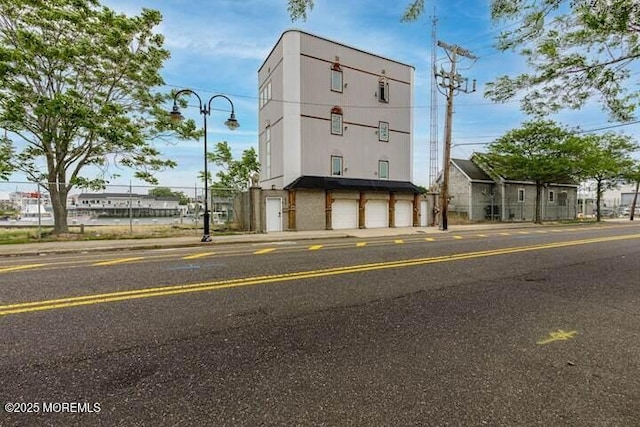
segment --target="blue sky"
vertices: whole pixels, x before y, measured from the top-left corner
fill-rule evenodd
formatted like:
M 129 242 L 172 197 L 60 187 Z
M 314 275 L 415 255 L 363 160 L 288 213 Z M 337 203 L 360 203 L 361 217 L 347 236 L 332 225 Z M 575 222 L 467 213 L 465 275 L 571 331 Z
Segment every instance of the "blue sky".
M 416 22 L 402 23 L 400 18 L 406 4 L 406 0 L 317 0 L 306 21 L 292 22 L 287 11 L 287 2 L 282 0 L 105 0 L 104 4 L 120 12 L 137 15 L 142 8 L 157 9 L 163 14 L 163 22 L 158 30 L 165 36 L 165 45 L 172 53 L 162 72 L 169 89 L 192 88 L 206 99 L 217 93 L 228 95 L 233 101 L 241 127 L 232 133 L 222 125 L 228 116 L 228 104 L 220 99 L 214 101 L 212 115 L 209 119 L 209 144 L 224 140 L 229 142 L 236 157 L 249 147 L 257 147 L 257 70 L 284 30 L 296 28 L 415 66 L 414 108 L 414 183 L 427 186 L 429 178 L 430 90 L 431 56 L 431 19 L 434 3 L 426 0 L 426 13 Z M 520 113 L 518 103 L 494 104 L 483 97 L 485 84 L 504 74 L 513 74 L 525 69 L 524 61 L 516 55 L 497 52 L 491 45 L 501 26 L 493 26 L 489 16 L 489 0 L 438 0 L 436 6 L 438 22 L 438 39 L 467 48 L 480 58 L 474 63 L 467 61 L 461 63 L 463 75 L 478 82 L 478 92 L 458 95 L 455 99 L 452 156 L 467 158 L 475 151 L 482 151 L 483 146 L 469 144 L 488 143 L 519 124 L 527 118 Z M 190 141 L 158 146 L 161 151 L 178 162 L 179 167 L 157 174 L 161 185 L 192 188 L 195 184 L 197 173 L 203 169 L 203 141 Z M 552 118 L 561 122 L 586 129 L 608 126 L 607 115 L 595 106 L 579 112 L 564 112 Z M 445 98 L 439 94 L 439 136 L 442 141 Z M 203 123 L 194 106 L 183 111 L 185 116 L 194 118 L 199 125 Z M 111 170 L 123 174 L 115 183 L 128 184 L 130 175 L 125 171 Z M 447 69 L 446 57 L 442 49 L 437 49 L 437 56 Z M 628 133 L 636 131 L 636 125 L 623 128 Z

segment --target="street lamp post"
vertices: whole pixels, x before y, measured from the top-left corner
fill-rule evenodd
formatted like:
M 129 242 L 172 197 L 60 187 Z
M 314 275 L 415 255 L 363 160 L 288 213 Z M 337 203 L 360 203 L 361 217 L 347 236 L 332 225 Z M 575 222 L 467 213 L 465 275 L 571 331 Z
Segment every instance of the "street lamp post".
M 175 93 L 173 98 L 174 102 L 170 117 L 172 121 L 182 121 L 183 117 L 177 104 L 177 100 L 179 96 L 186 93 L 195 96 L 199 102 L 199 111 L 204 119 L 204 188 L 204 230 L 201 242 L 211 242 L 210 229 L 210 213 L 208 207 L 208 193 L 207 140 L 207 116 L 211 116 L 211 103 L 216 98 L 223 98 L 227 100 L 231 106 L 231 113 L 225 124 L 230 130 L 235 130 L 240 126 L 235 117 L 234 106 L 232 102 L 227 96 L 220 94 L 215 95 L 210 98 L 207 103 L 203 103 L 199 95 L 191 89 L 184 89 Z

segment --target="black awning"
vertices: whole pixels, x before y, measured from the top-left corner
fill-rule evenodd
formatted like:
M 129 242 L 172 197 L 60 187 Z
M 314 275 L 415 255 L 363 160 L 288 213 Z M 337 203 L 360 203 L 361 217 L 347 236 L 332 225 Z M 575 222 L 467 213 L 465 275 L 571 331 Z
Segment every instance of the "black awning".
M 365 191 L 407 192 L 418 194 L 420 193 L 420 189 L 410 182 L 406 181 L 374 180 L 346 178 L 311 176 L 301 176 L 283 188 L 286 189 L 313 189 L 336 190 Z

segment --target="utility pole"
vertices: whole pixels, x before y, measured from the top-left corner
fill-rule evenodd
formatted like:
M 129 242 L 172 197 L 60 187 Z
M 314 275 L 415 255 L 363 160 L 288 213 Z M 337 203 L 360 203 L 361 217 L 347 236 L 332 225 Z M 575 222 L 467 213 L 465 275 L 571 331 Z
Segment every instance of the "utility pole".
M 449 72 L 445 72 L 441 67 L 441 71 L 436 71 L 434 65 L 434 76 L 441 79 L 438 86 L 446 90 L 445 93 L 438 89 L 447 99 L 443 164 L 443 175 L 440 198 L 441 230 L 446 231 L 448 228 L 448 206 L 449 198 L 448 191 L 451 149 L 453 104 L 453 98 L 458 92 L 470 93 L 476 91 L 476 81 L 473 79 L 472 90 L 468 89 L 468 79 L 461 76 L 456 70 L 458 56 L 464 57 L 474 60 L 478 58 L 467 50 L 457 45 L 451 45 L 438 40 L 437 45 L 445 50 L 451 63 L 451 67 Z

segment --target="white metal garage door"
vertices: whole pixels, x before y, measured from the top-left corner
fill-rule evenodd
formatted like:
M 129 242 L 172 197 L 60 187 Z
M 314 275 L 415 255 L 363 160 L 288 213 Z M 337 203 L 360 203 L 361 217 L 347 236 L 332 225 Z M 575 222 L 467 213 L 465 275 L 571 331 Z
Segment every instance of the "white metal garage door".
M 408 227 L 412 226 L 413 219 L 412 212 L 412 202 L 404 200 L 397 200 L 395 206 L 395 227 Z
M 366 228 L 384 228 L 388 227 L 388 202 L 385 200 L 368 200 L 365 206 L 365 224 Z
M 420 225 L 424 227 L 429 225 L 428 224 L 428 219 L 429 217 L 427 209 L 428 209 L 428 205 L 426 200 L 421 200 L 420 203 Z
M 358 228 L 358 201 L 352 200 L 336 199 L 332 204 L 332 227 L 334 230 L 341 229 L 354 229 Z

